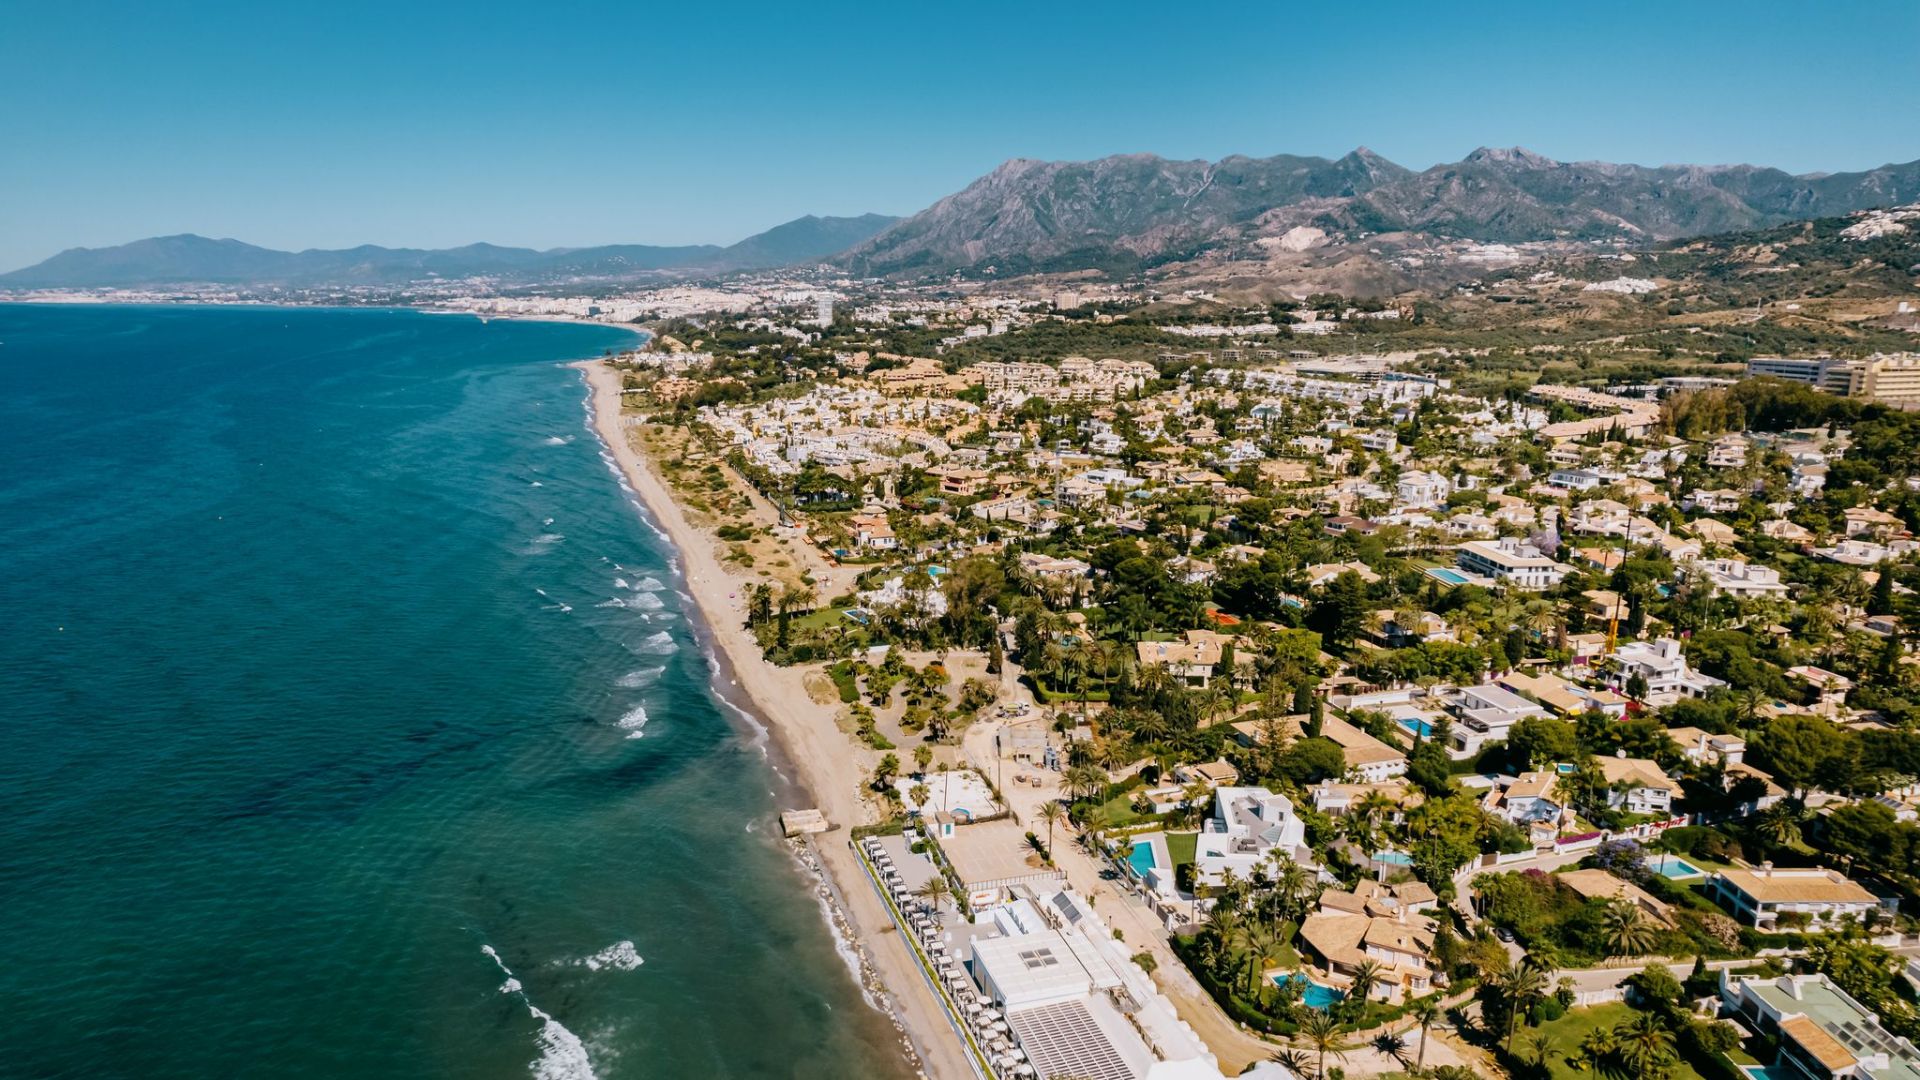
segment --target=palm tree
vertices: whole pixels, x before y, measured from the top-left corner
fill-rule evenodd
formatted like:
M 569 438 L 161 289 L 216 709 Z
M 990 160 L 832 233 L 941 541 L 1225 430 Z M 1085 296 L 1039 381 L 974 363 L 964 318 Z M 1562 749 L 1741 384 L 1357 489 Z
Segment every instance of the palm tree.
M 1525 961 L 1495 973 L 1489 981 L 1507 1010 L 1506 1050 L 1511 1054 L 1513 1038 L 1519 1018 L 1547 993 L 1547 972 Z
M 940 912 L 943 899 L 951 893 L 951 889 L 944 875 L 937 873 L 927 879 L 916 891 L 916 895 L 930 903 L 936 915 Z
M 1355 966 L 1348 993 L 1363 1007 L 1369 1000 L 1373 989 L 1383 981 L 1384 967 L 1377 961 L 1368 959 Z
M 1401 1036 L 1392 1032 L 1383 1032 L 1374 1039 L 1372 1045 L 1373 1049 L 1385 1056 L 1391 1058 L 1404 1067 L 1406 1063 L 1406 1040 Z
M 1578 1052 L 1581 1059 L 1587 1066 L 1596 1068 L 1617 1050 L 1617 1043 L 1612 1030 L 1602 1027 L 1590 1031 L 1581 1041 Z
M 1416 1073 L 1424 1069 L 1424 1056 L 1431 1028 L 1441 1015 L 1442 1011 L 1437 996 L 1419 999 L 1412 1007 L 1412 1014 L 1417 1020 L 1421 1035 L 1421 1040 L 1415 1067 Z
M 1674 1051 L 1674 1037 L 1664 1021 L 1653 1012 L 1638 1012 L 1614 1029 L 1617 1056 L 1630 1073 L 1643 1077 L 1664 1077 L 1672 1062 Z
M 1347 1051 L 1354 1047 L 1342 1040 L 1339 1025 L 1330 1013 L 1317 1009 L 1308 1011 L 1308 1015 L 1301 1022 L 1298 1035 L 1314 1053 L 1316 1063 L 1315 1076 L 1324 1080 L 1326 1073 L 1326 1058 L 1330 1053 L 1339 1061 L 1346 1060 Z
M 1046 823 L 1048 831 L 1048 850 L 1050 858 L 1053 848 L 1053 837 L 1055 825 L 1067 816 L 1065 810 L 1058 801 L 1049 800 L 1040 807 L 1039 812 L 1040 820 Z
M 1758 817 L 1755 827 L 1758 834 L 1767 841 L 1777 846 L 1790 846 L 1801 839 L 1800 815 L 1799 810 L 1789 802 L 1782 802 L 1766 810 Z
M 1550 1059 L 1561 1054 L 1555 1037 L 1552 1032 L 1541 1031 L 1531 1036 L 1529 1042 L 1528 1060 L 1535 1070 L 1543 1074 L 1547 1071 Z
M 1602 937 L 1611 956 L 1631 956 L 1643 954 L 1658 940 L 1659 928 L 1644 915 L 1639 907 L 1630 901 L 1617 898 L 1608 902 L 1602 917 Z

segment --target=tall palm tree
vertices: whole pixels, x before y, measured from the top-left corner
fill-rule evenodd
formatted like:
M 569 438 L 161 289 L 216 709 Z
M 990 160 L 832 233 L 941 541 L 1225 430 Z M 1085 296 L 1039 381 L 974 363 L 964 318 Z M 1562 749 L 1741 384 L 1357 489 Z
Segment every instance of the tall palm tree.
M 1643 954 L 1659 939 L 1659 929 L 1633 902 L 1617 898 L 1609 901 L 1602 915 L 1602 936 L 1611 956 L 1631 956 Z
M 1433 997 L 1419 999 L 1412 1007 L 1412 1014 L 1417 1020 L 1421 1035 L 1421 1040 L 1415 1067 L 1416 1072 L 1424 1070 L 1424 1056 L 1431 1028 L 1440 1017 L 1442 1012 L 1438 999 Z
M 1337 1060 L 1345 1061 L 1347 1052 L 1354 1047 L 1344 1041 L 1337 1021 L 1326 1011 L 1309 1009 L 1307 1016 L 1301 1022 L 1298 1036 L 1315 1055 L 1315 1076 L 1323 1080 L 1326 1076 L 1326 1058 L 1331 1053 Z
M 1054 829 L 1057 823 L 1065 819 L 1067 815 L 1064 807 L 1057 800 L 1047 800 L 1039 810 L 1040 820 L 1046 823 L 1048 840 L 1047 845 L 1050 858 L 1053 847 Z
M 1490 981 L 1507 1012 L 1506 1050 L 1511 1054 L 1513 1037 L 1520 1017 L 1546 995 L 1547 985 L 1547 972 L 1525 961 L 1518 964 L 1511 964 L 1503 970 L 1495 973 Z

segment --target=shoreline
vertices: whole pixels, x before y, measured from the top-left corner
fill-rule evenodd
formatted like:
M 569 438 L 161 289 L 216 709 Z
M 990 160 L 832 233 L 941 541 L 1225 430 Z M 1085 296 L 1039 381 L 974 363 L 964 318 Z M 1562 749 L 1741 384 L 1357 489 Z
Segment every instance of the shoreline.
M 920 971 L 848 845 L 846 830 L 872 817 L 857 791 L 867 778 L 832 709 L 812 701 L 800 670 L 770 665 L 745 627 L 747 582 L 725 569 L 715 556 L 714 540 L 688 521 L 664 481 L 628 439 L 622 412 L 619 374 L 598 359 L 574 362 L 587 382 L 592 426 L 640 503 L 679 556 L 681 579 L 697 610 L 701 636 L 711 645 L 716 662 L 714 688 L 722 700 L 763 724 L 781 759 L 795 771 L 787 781 L 810 798 L 836 828 L 802 849 L 813 852 L 823 887 L 835 900 L 827 901 L 830 929 L 843 934 L 860 961 L 862 992 L 886 1004 L 881 1010 L 901 1032 L 914 1053 L 905 1063 L 932 1077 L 961 1079 L 974 1075 L 951 1030 L 944 1008 L 925 987 Z

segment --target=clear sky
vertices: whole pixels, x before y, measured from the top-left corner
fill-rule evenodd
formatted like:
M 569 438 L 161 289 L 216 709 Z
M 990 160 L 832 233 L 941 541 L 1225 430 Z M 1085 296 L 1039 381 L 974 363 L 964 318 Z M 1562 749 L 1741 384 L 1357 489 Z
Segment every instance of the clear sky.
M 998 3 L 520 3 L 113 3 L 0 0 L 0 271 L 64 250 L 187 231 L 289 249 L 375 244 L 442 247 L 477 241 L 543 247 L 619 242 L 726 243 L 801 214 L 912 213 L 1011 157 L 1076 159 L 1137 150 L 1184 158 L 1287 152 L 1336 156 L 1361 144 L 1413 168 L 1457 159 L 1478 145 L 1522 145 L 1560 159 L 1772 164 L 1798 172 L 1851 170 L 1920 157 L 1920 4 L 1913 1 L 1561 3 Z

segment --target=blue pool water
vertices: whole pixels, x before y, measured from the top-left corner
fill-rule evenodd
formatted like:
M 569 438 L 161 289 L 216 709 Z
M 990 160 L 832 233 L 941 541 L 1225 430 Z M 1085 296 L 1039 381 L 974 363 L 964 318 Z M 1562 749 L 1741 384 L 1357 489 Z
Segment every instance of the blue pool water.
M 1791 1067 L 1777 1066 L 1743 1066 L 1744 1071 L 1755 1080 L 1797 1080 L 1798 1075 Z
M 1703 875 L 1702 870 L 1676 855 L 1664 855 L 1647 861 L 1648 868 L 1670 879 L 1681 879 Z
M 1129 854 L 1128 860 L 1135 870 L 1143 875 L 1147 872 L 1153 870 L 1157 865 L 1151 844 L 1142 842 L 1133 845 Z
M 1303 984 L 1302 1002 L 1310 1008 L 1324 1010 L 1344 999 L 1345 994 L 1339 990 L 1319 984 L 1311 980 L 1303 974 L 1297 972 L 1275 977 L 1274 982 L 1278 986 L 1290 983 Z
M 1432 725 L 1426 721 L 1412 718 L 1402 718 L 1397 722 L 1403 727 L 1421 738 L 1429 738 L 1432 734 Z
M 1390 865 L 1411 866 L 1411 858 L 1408 853 L 1396 851 L 1383 851 L 1372 854 L 1372 861 Z
M 1464 585 L 1469 583 L 1469 579 L 1455 570 L 1448 568 L 1430 568 L 1425 572 L 1430 576 L 1444 583 L 1452 585 Z

